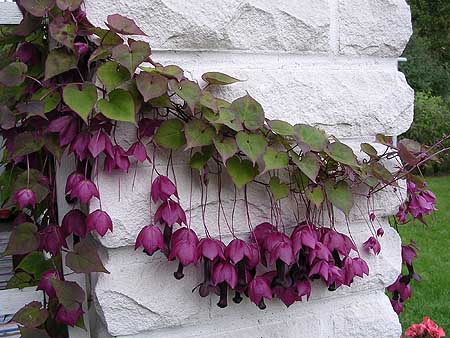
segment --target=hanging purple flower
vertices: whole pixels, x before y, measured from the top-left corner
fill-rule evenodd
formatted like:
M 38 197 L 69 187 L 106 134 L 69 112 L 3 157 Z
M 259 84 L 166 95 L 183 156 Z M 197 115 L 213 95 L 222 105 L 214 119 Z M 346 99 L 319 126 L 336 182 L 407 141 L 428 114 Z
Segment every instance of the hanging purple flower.
M 69 144 L 74 140 L 77 135 L 78 127 L 77 120 L 71 115 L 66 115 L 51 121 L 48 127 L 49 132 L 59 133 L 60 139 L 60 146 L 63 147 Z
M 158 223 L 165 224 L 171 226 L 177 222 L 180 226 L 182 223 L 187 224 L 186 216 L 184 211 L 178 203 L 171 200 L 169 200 L 160 205 L 155 214 L 154 219 L 155 223 L 160 222 Z
M 160 175 L 153 182 L 151 188 L 151 196 L 154 203 L 160 200 L 164 202 L 168 200 L 172 194 L 178 198 L 177 188 L 174 183 L 166 176 Z
M 225 283 L 233 289 L 236 287 L 238 277 L 236 267 L 231 264 L 227 262 L 218 262 L 214 267 L 212 277 L 212 281 L 213 285 L 217 285 L 221 283 Z
M 379 237 L 383 237 L 384 233 L 384 229 L 383 228 L 379 228 L 377 231 L 377 236 Z
M 40 290 L 45 292 L 50 299 L 55 298 L 56 296 L 56 292 L 51 282 L 52 279 L 61 280 L 61 276 L 57 270 L 49 270 L 42 273 L 41 278 L 37 287 L 37 290 Z
M 251 239 L 256 239 L 257 242 L 260 247 L 263 247 L 266 239 L 268 235 L 272 233 L 277 232 L 276 227 L 271 224 L 266 222 L 260 224 L 255 227 L 252 233 Z
M 66 239 L 71 233 L 82 238 L 86 237 L 87 232 L 86 225 L 86 216 L 80 209 L 75 209 L 68 212 L 64 217 L 61 225 L 63 234 Z
M 404 308 L 404 304 L 397 300 L 392 300 L 391 298 L 391 304 L 395 312 L 399 315 L 403 312 Z
M 417 253 L 415 249 L 415 243 L 411 242 L 410 245 L 404 246 L 406 245 L 402 245 L 402 259 L 403 263 L 412 266 L 413 264 L 413 260 L 417 257 Z
M 35 209 L 36 203 L 36 198 L 34 193 L 31 189 L 27 188 L 25 188 L 17 191 L 14 196 L 14 200 L 18 203 L 20 209 L 23 209 L 29 206 L 30 206 Z
M 150 256 L 154 254 L 158 249 L 164 252 L 165 247 L 163 235 L 161 231 L 157 226 L 150 225 L 143 228 L 140 232 L 136 240 L 135 247 L 136 251 L 139 247 L 143 247 L 145 252 Z
M 249 284 L 248 288 L 248 292 L 250 300 L 254 303 L 261 309 L 267 308 L 264 302 L 264 298 L 271 300 L 272 298 L 272 292 L 269 285 L 264 277 L 259 276 L 254 278 Z
M 96 186 L 91 180 L 85 179 L 76 184 L 73 188 L 71 192 L 71 198 L 78 198 L 82 204 L 87 204 L 93 197 L 100 198 L 99 192 Z
M 197 246 L 199 242 L 197 235 L 192 230 L 185 228 L 181 228 L 174 233 L 172 237 L 170 253 L 168 258 L 173 261 L 176 257 L 179 261 L 179 265 L 177 270 L 174 274 L 176 279 L 180 279 L 184 277 L 183 268 L 191 264 L 197 264 L 198 259 L 197 250 Z
M 246 256 L 246 264 L 248 268 L 249 269 L 253 269 L 257 267 L 261 260 L 259 246 L 255 243 L 249 243 L 248 246 L 249 250 L 247 255 Z
M 332 252 L 335 250 L 342 255 L 347 256 L 349 255 L 351 250 L 357 251 L 357 248 L 349 237 L 334 230 L 330 229 L 324 229 L 323 231 L 322 240 L 323 244 Z
M 323 244 L 321 242 L 317 242 L 314 249 L 309 252 L 309 261 L 311 265 L 315 260 L 329 261 L 333 259 L 332 254 L 328 248 Z
M 369 251 L 372 250 L 375 255 L 378 255 L 381 251 L 381 246 L 379 242 L 375 237 L 371 236 L 367 241 L 363 243 L 363 247 L 367 250 Z
M 129 168 L 130 168 L 131 164 L 127 155 L 127 154 L 123 148 L 117 145 L 114 148 L 114 157 L 115 163 L 117 168 L 125 172 L 128 172 Z
M 391 285 L 387 288 L 387 291 L 394 294 L 394 293 L 398 293 L 401 302 L 404 302 L 409 299 L 412 295 L 412 290 L 410 285 L 402 282 L 402 276 L 400 275 L 397 279 L 395 283 Z
M 231 241 L 228 245 L 225 250 L 225 255 L 232 263 L 236 264 L 243 260 L 245 256 L 246 257 L 249 258 L 251 254 L 251 252 L 248 244 L 244 241 L 236 238 Z
M 366 262 L 360 258 L 345 257 L 343 261 L 342 276 L 342 284 L 349 286 L 351 285 L 353 281 L 355 276 L 362 277 L 369 274 L 369 270 L 368 266 Z
M 336 282 L 342 282 L 342 274 L 341 269 L 323 260 L 320 260 L 312 265 L 311 270 L 308 277 L 311 277 L 315 275 L 319 275 L 326 283 L 329 288 L 332 285 Z
M 85 180 L 86 179 L 84 175 L 80 173 L 76 172 L 73 172 L 73 173 L 69 175 L 66 182 L 65 191 L 66 194 L 71 193 L 71 192 L 78 183 Z
M 78 321 L 79 319 L 84 313 L 80 304 L 77 304 L 77 307 L 74 309 L 70 309 L 70 310 L 66 308 L 61 304 L 60 304 L 57 310 L 56 316 L 56 320 L 59 322 L 69 326 L 74 327 Z
M 298 295 L 295 287 L 294 286 L 286 287 L 279 286 L 275 286 L 272 290 L 275 296 L 281 300 L 287 307 L 289 307 L 297 301 L 301 299 Z
M 105 152 L 111 158 L 115 157 L 114 156 L 114 152 L 112 144 L 110 138 L 103 130 L 99 129 L 96 134 L 93 135 L 90 139 L 88 146 L 88 148 L 93 157 L 96 158 L 100 153 Z
M 128 157 L 129 156 L 132 156 L 136 158 L 136 160 L 142 163 L 146 161 L 147 159 L 147 151 L 143 143 L 139 141 L 137 141 L 131 146 L 127 152 Z
M 112 221 L 109 215 L 105 212 L 101 210 L 98 209 L 93 212 L 87 216 L 86 221 L 86 223 L 87 231 L 91 231 L 95 230 L 99 235 L 103 237 L 107 232 L 108 230 L 113 231 L 113 226 Z
M 211 261 L 215 261 L 217 259 L 225 260 L 224 251 L 225 251 L 225 247 L 224 243 L 218 240 L 210 238 L 202 238 L 197 246 L 197 253 L 198 257 L 205 257 Z
M 397 218 L 400 224 L 405 224 L 407 222 L 407 218 L 406 205 L 402 204 L 399 208 L 399 210 L 397 214 L 396 213 L 396 218 Z
M 309 280 L 300 280 L 295 283 L 296 289 L 297 289 L 297 293 L 301 300 L 302 297 L 304 296 L 308 297 L 307 298 L 308 301 L 311 295 L 311 284 Z
M 54 256 L 58 255 L 62 247 L 67 248 L 68 247 L 61 229 L 59 226 L 53 225 L 49 225 L 39 232 L 40 238 L 40 249 L 50 253 Z
M 266 249 L 269 253 L 269 263 L 274 264 L 278 260 L 280 260 L 289 266 L 294 260 L 293 250 L 292 247 L 292 243 L 290 239 L 287 235 L 277 232 L 279 233 L 274 233 L 270 235 L 266 238 L 265 245 Z
M 319 239 L 318 234 L 316 230 L 312 225 L 306 224 L 299 224 L 295 229 L 291 236 L 293 249 L 295 255 L 297 256 L 300 250 L 306 248 L 314 249 Z
M 69 150 L 69 154 L 74 153 L 75 153 L 80 161 L 81 161 L 85 160 L 88 156 L 89 155 L 88 150 L 88 146 L 90 141 L 90 137 L 89 133 L 85 132 L 81 132 L 83 133 L 79 133 L 76 137 L 71 143 Z

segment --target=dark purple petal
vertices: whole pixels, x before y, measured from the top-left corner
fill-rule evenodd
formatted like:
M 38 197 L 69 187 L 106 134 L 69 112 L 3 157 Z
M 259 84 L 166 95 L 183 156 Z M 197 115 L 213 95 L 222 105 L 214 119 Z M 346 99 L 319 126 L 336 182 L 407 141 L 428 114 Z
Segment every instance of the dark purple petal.
M 147 152 L 145 147 L 143 143 L 139 141 L 137 141 L 131 146 L 127 152 L 127 155 L 129 156 L 133 156 L 137 159 L 136 160 L 142 163 L 146 161 L 147 157 Z
M 45 292 L 49 298 L 55 298 L 56 296 L 56 292 L 51 282 L 51 279 L 55 279 L 60 280 L 61 278 L 59 272 L 56 270 L 49 270 L 42 273 L 41 278 L 37 287 L 37 290 L 40 290 Z
M 103 211 L 98 209 L 87 216 L 86 221 L 87 231 L 91 231 L 95 230 L 99 235 L 103 237 L 107 232 L 108 230 L 113 231 L 113 226 L 112 221 L 110 217 L 107 213 Z
M 30 206 L 35 209 L 36 202 L 36 198 L 34 192 L 30 189 L 20 189 L 15 193 L 14 198 L 17 203 L 18 203 L 20 209 Z
M 56 320 L 66 325 L 73 327 L 75 326 L 79 319 L 84 313 L 82 309 L 81 305 L 78 304 L 78 307 L 77 307 L 73 310 L 66 309 L 63 305 L 59 305 L 56 315 Z
M 143 247 L 145 251 L 148 255 L 153 255 L 158 249 L 162 251 L 165 250 L 165 247 L 163 235 L 160 229 L 155 226 L 150 225 L 143 228 L 140 232 L 136 240 L 135 246 L 135 250 L 139 248 L 139 247 Z
M 87 232 L 86 225 L 86 216 L 80 209 L 75 209 L 68 212 L 64 217 L 61 225 L 64 237 L 67 238 L 69 235 L 74 234 L 82 238 L 86 237 Z
M 216 286 L 220 283 L 225 282 L 233 289 L 235 288 L 237 284 L 238 276 L 236 268 L 231 264 L 226 262 L 220 262 L 214 266 L 212 276 L 212 282 L 214 286 Z
M 40 249 L 46 251 L 50 253 L 54 256 L 58 255 L 62 247 L 66 248 L 68 247 L 64 236 L 62 230 L 59 226 L 53 225 L 49 225 L 39 232 L 40 236 Z
M 74 187 L 71 192 L 71 197 L 74 198 L 79 198 L 80 202 L 84 204 L 87 204 L 93 197 L 100 198 L 99 192 L 95 184 L 90 180 L 85 179 L 77 183 Z

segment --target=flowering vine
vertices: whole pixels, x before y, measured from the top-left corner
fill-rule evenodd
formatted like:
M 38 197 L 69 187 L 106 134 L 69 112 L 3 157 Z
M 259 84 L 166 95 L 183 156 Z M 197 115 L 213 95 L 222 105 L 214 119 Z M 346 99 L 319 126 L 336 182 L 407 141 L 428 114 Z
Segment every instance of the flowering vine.
M 400 191 L 398 181 L 408 180 L 408 198 L 398 214 L 399 221 L 406 221 L 406 213 L 421 220 L 434 210 L 434 197 L 413 172 L 427 161 L 435 159 L 445 150 L 441 143 L 429 148 L 407 139 L 395 145 L 391 138 L 379 135 L 377 140 L 385 146 L 381 152 L 368 143 L 361 144 L 364 159 L 358 159 L 351 148 L 316 127 L 265 118 L 263 107 L 248 94 L 230 102 L 215 96 L 214 88 L 240 82 L 237 78 L 218 72 L 208 72 L 202 75 L 204 86 L 188 79 L 183 69 L 175 65 L 162 65 L 154 60 L 148 43 L 129 37 L 146 36 L 134 21 L 117 14 L 108 17 L 105 28 L 95 27 L 87 19 L 80 0 L 19 0 L 24 19 L 1 43 L 9 49 L 10 63 L 0 70 L 0 83 L 5 94 L 0 103 L 0 131 L 3 138 L 5 172 L 1 175 L 0 218 L 13 221 L 15 226 L 5 254 L 22 257 L 8 286 L 13 288 L 34 285 L 45 293 L 45 302 L 28 303 L 13 319 L 20 324 L 22 337 L 67 337 L 66 326 L 83 326 L 84 291 L 78 284 L 67 280 L 67 270 L 76 273 L 107 272 L 89 238 L 91 232 L 103 237 L 114 228 L 112 220 L 100 203 L 98 210 L 89 210 L 90 201 L 102 198 L 95 179 L 100 170 L 109 173 L 116 171 L 127 173 L 133 164 L 148 162 L 155 174 L 150 193 L 152 203 L 158 205 L 152 223 L 143 228 L 137 236 L 135 247 L 150 255 L 160 251 L 171 261 L 179 261 L 174 277 L 182 280 L 186 266 L 202 265 L 204 279 L 194 288 L 202 298 L 216 293 L 219 307 L 228 306 L 228 293 L 232 293 L 234 303 L 240 303 L 246 296 L 262 310 L 266 307 L 265 301 L 277 297 L 289 307 L 293 302 L 310 299 L 312 282 L 320 279 L 331 292 L 369 274 L 368 264 L 360 257 L 352 238 L 334 230 L 334 209 L 341 210 L 348 218 L 356 195 L 370 201 L 374 194 L 390 186 Z M 237 189 L 245 192 L 249 184 L 263 184 L 267 189 L 274 218 L 249 229 L 248 238 L 238 238 L 230 228 L 230 243 L 210 236 L 206 226 L 203 239 L 192 229 L 180 202 L 175 179 L 159 173 L 153 159 L 169 150 L 168 166 L 171 165 L 172 152 L 185 151 L 190 155 L 189 166 L 202 177 L 202 186 L 208 186 L 210 175 L 228 175 Z M 393 307 L 399 309 L 410 294 L 409 280 L 418 278 L 412 267 L 414 247 L 404 247 L 403 258 L 410 274 L 400 278 L 389 290 L 393 295 Z M 72 208 L 65 216 L 57 213 L 56 176 L 59 163 L 69 156 L 75 160 L 76 170 L 67 176 L 64 196 Z M 308 211 L 289 234 L 281 222 L 280 200 L 293 198 L 299 207 Z M 127 150 L 115 140 L 116 127 L 123 123 L 135 125 L 137 138 Z M 369 224 L 372 235 L 363 245 L 378 255 L 381 249 L 379 239 L 385 231 L 374 226 L 375 215 L 368 209 Z M 394 169 L 387 170 L 386 159 L 398 163 Z M 366 193 L 357 192 L 364 186 Z

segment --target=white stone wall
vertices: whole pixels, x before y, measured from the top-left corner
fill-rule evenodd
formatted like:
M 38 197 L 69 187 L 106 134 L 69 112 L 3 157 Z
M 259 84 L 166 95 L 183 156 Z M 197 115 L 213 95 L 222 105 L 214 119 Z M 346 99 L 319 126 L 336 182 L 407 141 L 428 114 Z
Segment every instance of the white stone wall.
M 109 14 L 119 13 L 133 18 L 148 35 L 156 60 L 164 64 L 179 64 L 201 83 L 200 76 L 204 71 L 221 71 L 247 81 L 226 88 L 220 94 L 229 99 L 249 93 L 262 103 L 268 117 L 316 125 L 355 144 L 359 141 L 372 141 L 377 133 L 396 135 L 408 130 L 413 116 L 413 92 L 397 69 L 397 62 L 411 34 L 410 10 L 404 0 L 116 0 L 87 0 L 87 12 L 92 21 L 101 25 Z M 352 288 L 342 288 L 333 294 L 317 281 L 311 302 L 295 304 L 288 309 L 277 301 L 269 302 L 267 311 L 261 311 L 248 302 L 223 309 L 216 308 L 216 299 L 204 299 L 190 292 L 201 278 L 191 267 L 182 282 L 172 278 L 177 264 L 168 262 L 161 254 L 149 257 L 132 249 L 138 230 L 150 223 L 150 167 L 138 167 L 136 173 L 136 183 L 133 187 L 134 168 L 127 174 L 99 175 L 99 185 L 103 206 L 113 219 L 115 231 L 100 240 L 103 250 L 105 265 L 111 274 L 94 276 L 94 297 L 99 320 L 94 336 L 100 338 L 120 337 L 133 338 L 209 337 L 290 338 L 400 337 L 400 324 L 383 289 L 395 280 L 400 271 L 400 238 L 387 224 L 387 216 L 394 213 L 401 199 L 394 193 L 384 193 L 376 199 L 377 221 L 386 231 L 382 241 L 382 254 L 377 257 L 364 255 L 370 266 L 370 276 L 356 282 Z M 249 193 L 252 220 L 255 225 L 269 216 L 264 192 L 255 187 Z M 189 171 L 183 157 L 174 159 L 182 206 L 189 206 Z M 358 208 L 354 208 L 350 220 L 351 233 L 360 247 L 370 233 L 364 218 Z M 216 222 L 217 195 L 213 181 L 210 185 L 207 219 Z M 193 225 L 201 234 L 199 190 L 194 180 Z M 124 126 L 118 137 L 124 145 L 133 143 L 135 130 Z M 222 197 L 227 211 L 231 207 L 233 191 L 225 188 Z M 341 216 L 338 229 L 347 233 L 347 226 Z M 237 212 L 236 224 L 245 219 L 243 212 Z M 286 223 L 294 225 L 294 218 L 286 213 Z M 287 201 L 282 208 L 293 209 Z M 238 229 L 245 233 L 246 225 Z

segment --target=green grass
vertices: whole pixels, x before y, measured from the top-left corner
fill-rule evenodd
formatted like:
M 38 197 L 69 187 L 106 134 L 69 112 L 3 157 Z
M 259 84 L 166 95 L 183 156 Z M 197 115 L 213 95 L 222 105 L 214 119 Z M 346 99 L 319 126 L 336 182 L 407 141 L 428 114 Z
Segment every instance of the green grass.
M 405 303 L 405 310 L 400 317 L 404 330 L 412 324 L 421 322 L 424 316 L 429 317 L 443 327 L 446 333 L 450 334 L 450 176 L 446 177 L 439 177 L 427 178 L 428 187 L 437 195 L 437 211 L 427 219 L 428 225 L 424 225 L 417 221 L 400 227 L 399 229 L 403 242 L 408 244 L 410 240 L 415 241 L 419 247 L 418 258 L 415 262 L 415 270 L 422 278 L 421 283 L 413 282 L 412 286 L 413 292 L 412 298 Z

